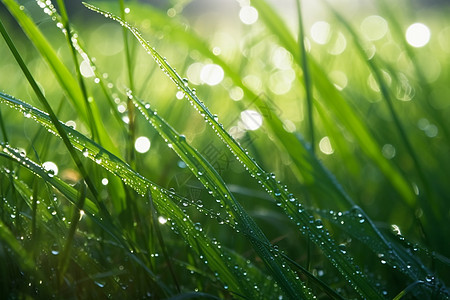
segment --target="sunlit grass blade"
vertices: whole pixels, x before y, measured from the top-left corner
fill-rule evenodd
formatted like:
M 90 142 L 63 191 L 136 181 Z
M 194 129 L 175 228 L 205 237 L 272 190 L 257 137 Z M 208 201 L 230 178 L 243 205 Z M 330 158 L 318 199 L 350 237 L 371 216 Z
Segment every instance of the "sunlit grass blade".
M 424 213 L 427 226 L 433 230 L 443 222 L 443 216 L 439 212 L 445 209 L 443 202 L 439 200 L 443 195 L 437 195 L 433 189 L 430 181 L 415 149 L 411 142 L 406 130 L 400 119 L 399 115 L 395 109 L 392 95 L 388 86 L 383 76 L 379 61 L 376 56 L 371 59 L 366 59 L 366 54 L 362 45 L 362 42 L 358 35 L 346 19 L 337 11 L 329 6 L 334 15 L 350 34 L 360 55 L 364 60 L 372 73 L 379 87 L 386 104 L 392 120 L 393 120 L 400 139 L 404 145 L 407 152 L 411 158 L 416 172 L 421 181 L 421 186 L 424 188 L 419 188 L 419 196 L 420 206 Z M 435 240 L 436 249 L 439 249 L 440 240 L 444 237 L 439 233 L 434 234 L 430 234 Z
M 135 110 L 132 99 L 129 97 L 127 97 L 127 108 L 129 121 L 128 128 L 128 137 L 127 154 L 129 163 L 134 167 L 135 161 L 134 141 L 136 138 Z M 122 27 L 125 56 L 127 76 L 128 78 L 128 83 L 130 90 L 134 90 L 134 86 L 133 69 L 131 51 L 128 36 L 128 32 L 126 28 Z M 120 11 L 122 19 L 125 20 L 125 7 L 124 0 L 119 0 Z
M 308 125 L 311 150 L 314 154 L 315 144 L 314 130 L 313 111 L 313 94 L 312 96 L 313 88 L 313 84 L 311 78 L 309 67 L 309 58 L 306 49 L 305 43 L 306 43 L 304 31 L 302 12 L 300 0 L 297 0 L 296 3 L 297 7 L 298 23 L 299 32 L 298 37 L 298 42 L 301 55 L 301 65 L 303 72 L 303 78 L 306 95 L 307 113 Z
M 86 102 L 82 91 L 73 76 L 58 56 L 55 51 L 38 28 L 27 14 L 22 10 L 20 5 L 13 0 L 2 0 L 2 1 L 21 26 L 24 31 L 48 64 L 59 83 L 65 92 L 68 99 L 76 109 L 82 120 L 88 124 L 90 123 L 95 125 L 95 130 L 99 135 L 101 143 L 116 155 L 120 155 L 117 149 L 113 144 L 102 123 L 99 110 L 95 102 L 90 103 Z M 90 119 L 88 111 L 92 112 L 92 119 Z
M 317 100 L 329 109 L 327 111 L 338 119 L 340 123 L 344 125 L 348 131 L 354 135 L 363 151 L 378 167 L 402 196 L 402 198 L 408 205 L 413 206 L 416 201 L 416 197 L 413 192 L 411 185 L 406 180 L 400 172 L 382 156 L 379 146 L 369 131 L 366 125 L 350 106 L 342 95 L 330 81 L 318 63 L 310 57 L 309 62 L 311 72 L 311 76 L 318 93 Z M 257 8 L 261 17 L 268 28 L 271 31 L 277 36 L 280 42 L 286 49 L 292 53 L 297 64 L 301 65 L 301 59 L 297 44 L 284 22 L 265 1 L 256 1 L 253 5 Z
M 386 0 L 376 2 L 380 10 L 389 21 L 389 26 L 396 38 L 396 39 L 406 52 L 406 53 L 413 65 L 417 82 L 420 83 L 420 88 L 418 91 L 421 97 L 420 101 L 417 102 L 429 116 L 439 124 L 439 128 L 444 134 L 447 141 L 450 140 L 450 130 L 447 125 L 445 119 L 439 111 L 431 105 L 430 100 L 433 96 L 432 90 L 433 88 L 431 84 L 426 80 L 423 67 L 418 62 L 416 53 L 411 45 L 409 45 L 405 38 L 404 33 L 398 19 L 394 13 L 396 9 L 391 9 Z
M 324 229 L 320 220 L 313 221 L 314 217 L 306 212 L 296 198 L 290 193 L 288 189 L 275 179 L 275 175 L 265 172 L 231 136 L 225 131 L 223 127 L 218 121 L 217 116 L 212 114 L 189 86 L 187 81 L 182 79 L 181 77 L 156 50 L 147 43 L 138 30 L 111 13 L 99 9 L 94 6 L 84 3 L 86 7 L 102 14 L 106 17 L 111 18 L 129 29 L 135 36 L 144 48 L 154 59 L 170 79 L 176 84 L 178 88 L 184 92 L 185 96 L 195 108 L 201 114 L 227 146 L 243 165 L 253 178 L 254 176 L 258 181 L 266 190 L 270 194 L 274 197 L 292 219 L 298 226 L 302 233 L 310 235 L 315 243 L 322 249 L 327 257 L 333 264 L 351 284 L 352 288 L 363 297 L 381 298 L 381 294 L 367 279 L 349 257 L 338 250 L 337 246 L 331 238 L 328 232 Z
M 31 74 L 22 58 L 14 44 L 5 29 L 2 22 L 0 20 L 0 31 L 7 44 L 14 56 L 14 57 L 22 70 L 25 76 L 42 105 L 44 106 L 49 114 L 51 120 L 55 126 L 56 131 L 59 133 L 65 145 L 73 160 L 82 174 L 91 191 L 95 198 L 97 198 L 97 192 L 87 172 L 77 154 L 73 148 L 65 131 L 63 130 L 59 121 L 53 110 L 39 87 Z
M 180 135 L 172 128 L 156 112 L 151 109 L 149 104 L 144 104 L 132 96 L 137 107 L 145 117 L 161 136 L 185 163 L 190 168 L 193 173 L 211 193 L 216 199 L 220 199 L 237 224 L 240 231 L 244 233 L 253 245 L 254 249 L 265 263 L 280 286 L 284 288 L 286 294 L 293 298 L 298 297 L 310 297 L 310 293 L 305 286 L 298 285 L 294 274 L 287 268 L 280 268 L 280 266 L 286 264 L 271 246 L 268 240 L 256 224 L 237 201 L 217 172 L 204 157 L 186 142 L 185 138 Z
M 179 233 L 198 255 L 202 255 L 207 262 L 207 266 L 226 284 L 229 290 L 250 295 L 257 293 L 252 284 L 242 280 L 248 266 L 246 260 L 236 261 L 222 251 L 219 243 L 211 241 L 173 201 L 180 203 L 185 199 L 154 184 L 137 173 L 117 157 L 86 137 L 66 125 L 62 124 L 73 146 L 85 156 L 116 176 L 120 178 L 127 185 L 143 196 L 149 191 L 151 191 L 155 207 L 160 214 L 169 219 L 175 231 Z M 18 151 L 14 150 L 7 146 L 1 146 L 0 150 L 37 174 L 54 186 L 75 203 L 77 198 L 77 191 L 67 186 L 56 176 L 51 176 L 40 166 L 21 156 Z M 30 116 L 34 120 L 51 132 L 57 135 L 55 128 L 48 115 L 21 101 L 4 94 L 0 92 L 0 103 L 6 104 L 19 111 Z M 121 236 L 108 230 L 116 227 L 111 224 L 104 226 L 101 220 L 96 219 L 97 207 L 87 205 L 91 202 L 86 199 L 84 210 L 95 218 L 98 224 L 127 249 L 130 248 Z M 125 251 L 131 258 L 137 262 L 154 278 L 154 274 L 148 269 L 138 257 L 129 251 Z M 96 209 L 95 213 L 88 209 Z
M 136 13 L 129 16 L 130 18 L 137 14 L 143 18 L 150 18 L 155 21 L 155 26 L 160 26 L 166 28 L 165 24 L 170 24 L 170 31 L 166 38 L 175 43 L 181 43 L 189 47 L 194 48 L 214 63 L 221 66 L 226 74 L 233 82 L 237 86 L 241 88 L 246 96 L 244 101 L 251 101 L 260 111 L 264 111 L 267 115 L 264 120 L 265 123 L 274 134 L 274 138 L 288 153 L 294 162 L 293 172 L 299 180 L 305 187 L 310 195 L 314 197 L 316 204 L 322 207 L 333 207 L 344 209 L 349 207 L 349 203 L 342 188 L 328 171 L 323 166 L 312 153 L 304 142 L 292 133 L 288 133 L 284 128 L 284 124 L 276 112 L 271 111 L 273 105 L 269 99 L 265 99 L 264 95 L 258 95 L 243 83 L 242 77 L 227 63 L 219 56 L 213 54 L 210 49 L 207 43 L 193 31 L 189 30 L 177 23 L 171 18 L 157 10 L 147 6 L 143 7 L 137 6 L 129 2 L 129 7 Z M 112 9 L 111 2 L 96 1 L 100 6 Z
M 18 150 L 8 145 L 0 145 L 0 156 L 3 156 L 15 161 L 50 184 L 65 196 L 75 207 L 79 198 L 79 194 L 77 190 L 63 181 L 52 173 L 47 171 L 40 165 L 28 158 L 23 156 Z M 94 203 L 90 199 L 86 198 L 83 208 L 84 213 L 88 216 L 114 240 L 121 247 L 123 252 L 142 267 L 145 272 L 164 290 L 167 290 L 163 283 L 157 281 L 157 277 L 133 251 L 132 252 L 133 246 L 126 240 L 125 240 L 119 228 L 115 225 L 99 211 Z M 48 119 L 40 125 L 51 124 L 51 121 Z M 36 120 L 44 120 L 38 117 L 40 112 L 36 110 L 37 113 Z
M 420 260 L 409 253 L 402 247 L 396 247 L 396 245 L 385 237 L 376 233 L 373 229 L 374 226 L 361 209 L 355 206 L 352 210 L 343 212 L 325 211 L 318 211 L 320 215 L 347 233 L 347 234 L 365 244 L 381 262 L 381 264 L 387 264 L 410 278 L 412 282 L 419 280 L 425 281 L 431 273 Z

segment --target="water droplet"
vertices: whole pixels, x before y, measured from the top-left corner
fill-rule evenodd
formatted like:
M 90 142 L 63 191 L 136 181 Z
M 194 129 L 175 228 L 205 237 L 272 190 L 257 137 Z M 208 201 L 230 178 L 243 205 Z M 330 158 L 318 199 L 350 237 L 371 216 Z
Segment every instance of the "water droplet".
M 57 244 L 53 244 L 52 248 L 51 249 L 51 253 L 54 255 L 58 255 L 59 253 L 59 248 Z
M 323 228 L 323 224 L 321 220 L 320 219 L 316 219 L 315 221 L 315 225 L 317 229 L 321 229 Z
M 202 228 L 200 223 L 196 223 L 195 222 L 194 227 L 197 231 L 202 231 Z

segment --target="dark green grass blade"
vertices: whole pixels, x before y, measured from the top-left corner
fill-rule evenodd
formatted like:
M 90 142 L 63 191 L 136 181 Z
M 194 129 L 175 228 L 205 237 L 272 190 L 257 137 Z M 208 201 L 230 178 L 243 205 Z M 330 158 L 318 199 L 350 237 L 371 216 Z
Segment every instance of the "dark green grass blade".
M 61 125 L 67 133 L 73 146 L 85 156 L 116 176 L 120 178 L 127 185 L 143 196 L 151 190 L 155 206 L 160 214 L 169 218 L 174 230 L 179 233 L 198 255 L 202 255 L 208 262 L 207 265 L 213 272 L 218 274 L 221 281 L 228 286 L 229 290 L 250 295 L 256 293 L 252 283 L 242 279 L 246 270 L 249 266 L 245 264 L 246 260 L 238 261 L 234 260 L 220 249 L 220 245 L 211 241 L 192 221 L 174 202 L 180 203 L 185 201 L 185 199 L 152 183 L 134 171 L 125 163 L 111 153 L 73 129 L 61 123 Z M 17 160 L 23 165 L 33 171 L 54 186 L 75 203 L 77 198 L 77 192 L 66 185 L 56 176 L 52 177 L 40 166 L 22 158 L 18 151 L 12 151 L 9 147 L 1 146 L 0 150 Z M 21 101 L 4 94 L 0 92 L 0 103 L 6 104 L 19 111 L 30 116 L 34 120 L 56 135 L 56 130 L 48 115 Z M 128 249 L 127 243 L 123 240 L 120 234 L 109 232 L 118 242 Z M 152 274 L 136 256 L 127 251 L 128 255 L 139 263 Z M 86 212 L 94 216 L 98 214 L 89 210 L 87 198 L 84 208 Z M 107 231 L 109 222 L 105 227 L 100 221 L 99 225 Z M 91 208 L 97 210 L 95 205 Z
M 364 213 L 359 207 L 355 206 L 352 210 L 343 212 L 317 211 L 321 216 L 343 230 L 349 235 L 365 244 L 383 264 L 387 264 L 407 276 L 413 281 L 426 281 L 426 278 L 432 273 L 417 257 L 406 251 L 406 249 L 397 245 L 385 237 L 377 234 L 373 230 L 374 226 Z
M 348 256 L 340 252 L 328 233 L 323 227 L 322 223 L 318 220 L 314 223 L 314 217 L 306 212 L 298 201 L 281 183 L 276 181 L 275 176 L 264 171 L 248 154 L 224 129 L 217 119 L 206 107 L 203 102 L 199 100 L 195 93 L 180 76 L 155 49 L 148 44 L 138 31 L 138 30 L 110 13 L 101 10 L 89 4 L 84 4 L 89 8 L 115 20 L 123 26 L 127 27 L 135 36 L 144 48 L 154 59 L 170 79 L 184 92 L 186 97 L 211 126 L 227 146 L 253 177 L 255 177 L 266 190 L 270 194 L 274 197 L 298 225 L 300 229 L 305 235 L 309 234 L 313 240 L 324 252 L 327 257 L 349 282 L 353 289 L 363 297 L 368 297 L 376 299 L 382 297 L 379 292 L 373 284 L 369 282 L 359 269 Z
M 77 190 L 63 181 L 58 176 L 54 176 L 53 173 L 49 172 L 37 163 L 26 157 L 22 156 L 18 150 L 8 145 L 0 145 L 0 156 L 3 156 L 15 161 L 56 188 L 60 192 L 73 204 L 76 206 L 77 201 L 79 198 L 79 194 Z M 101 228 L 116 241 L 119 246 L 123 249 L 124 253 L 141 266 L 150 277 L 164 290 L 168 291 L 164 284 L 158 281 L 157 277 L 132 250 L 134 245 L 130 245 L 127 240 L 125 240 L 119 228 L 101 214 L 97 207 L 90 199 L 86 198 L 83 208 L 84 212 Z M 36 121 L 42 121 L 41 125 L 46 126 L 54 131 L 55 130 L 48 116 L 41 118 L 38 116 L 43 113 L 37 110 L 35 111 Z M 23 109 L 17 107 L 15 109 Z

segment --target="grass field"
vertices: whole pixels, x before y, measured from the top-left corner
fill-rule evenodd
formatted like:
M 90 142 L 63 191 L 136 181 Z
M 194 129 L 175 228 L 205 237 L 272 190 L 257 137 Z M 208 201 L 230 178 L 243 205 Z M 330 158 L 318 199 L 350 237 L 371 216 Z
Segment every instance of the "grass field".
M 28 1 L 2 0 L 0 15 L 0 198 L 0 290 L 6 299 L 224 299 L 448 299 L 449 270 L 450 164 L 450 26 L 448 5 L 422 5 L 408 1 L 367 1 L 366 5 L 320 1 L 314 4 L 292 0 L 286 12 L 265 1 L 225 1 L 217 7 L 194 1 L 168 1 L 155 6 L 136 1 L 72 1 Z

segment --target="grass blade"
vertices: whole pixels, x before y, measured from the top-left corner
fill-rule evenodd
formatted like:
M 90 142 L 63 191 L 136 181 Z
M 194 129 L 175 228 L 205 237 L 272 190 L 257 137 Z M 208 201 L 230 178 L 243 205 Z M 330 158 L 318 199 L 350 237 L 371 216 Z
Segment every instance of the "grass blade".
M 123 26 L 127 27 L 135 36 L 144 48 L 154 59 L 170 79 L 176 84 L 178 88 L 184 92 L 186 97 L 196 109 L 201 114 L 227 146 L 230 150 L 244 166 L 252 176 L 256 178 L 266 190 L 270 194 L 274 197 L 299 226 L 302 234 L 309 234 L 314 237 L 314 241 L 324 252 L 333 265 L 350 281 L 352 288 L 363 297 L 381 298 L 379 291 L 371 284 L 352 261 L 349 257 L 338 251 L 336 246 L 323 226 L 320 221 L 314 222 L 314 217 L 308 214 L 302 207 L 302 206 L 288 190 L 275 180 L 275 176 L 264 171 L 248 154 L 224 129 L 217 119 L 199 99 L 195 93 L 181 77 L 154 48 L 149 45 L 141 35 L 138 30 L 112 14 L 97 8 L 89 4 L 83 3 L 86 7 L 118 22 Z
M 210 165 L 208 161 L 186 142 L 187 141 L 172 128 L 156 113 L 151 109 L 149 104 L 146 105 L 132 97 L 138 109 L 158 132 L 161 136 L 186 164 L 205 187 L 210 190 L 213 197 L 220 199 L 227 210 L 232 216 L 240 230 L 247 236 L 252 243 L 255 250 L 264 261 L 278 283 L 284 288 L 287 295 L 292 298 L 301 297 L 306 298 L 310 297 L 310 293 L 306 287 L 295 284 L 295 275 L 287 268 L 278 267 L 285 264 L 285 263 L 278 255 L 263 233 L 256 224 L 236 200 L 216 170 Z
M 25 12 L 25 11 L 21 9 L 20 5 L 13 0 L 2 0 L 2 1 L 21 26 L 22 28 L 39 52 L 47 62 L 56 78 L 68 97 L 68 99 L 72 104 L 80 115 L 82 120 L 88 123 L 95 124 L 96 128 L 95 131 L 99 133 L 99 137 L 104 145 L 114 153 L 119 156 L 118 151 L 112 142 L 104 127 L 101 123 L 100 113 L 94 101 L 87 107 L 83 97 L 83 93 L 78 84 L 70 72 L 60 59 L 54 50 L 39 29 Z M 92 119 L 89 118 L 90 111 L 92 111 Z M 53 14 L 53 10 L 49 10 L 50 14 Z
M 381 147 L 377 143 L 362 120 L 348 104 L 342 95 L 330 81 L 321 68 L 319 64 L 310 57 L 309 61 L 311 70 L 311 76 L 314 83 L 320 96 L 316 99 L 321 102 L 324 106 L 328 108 L 328 112 L 333 114 L 359 142 L 359 145 L 363 151 L 378 167 L 402 196 L 402 198 L 409 206 L 414 206 L 416 199 L 411 186 L 397 169 L 392 166 L 382 155 L 380 151 Z M 297 62 L 302 61 L 295 41 L 283 21 L 265 1 L 256 1 L 253 5 L 257 8 L 261 17 L 269 29 L 277 36 L 281 43 L 287 50 L 291 52 Z
M 149 181 L 137 173 L 117 157 L 70 127 L 60 123 L 69 136 L 74 148 L 83 153 L 83 155 L 118 177 L 127 185 L 141 195 L 151 191 L 156 209 L 164 216 L 168 216 L 174 228 L 186 241 L 198 255 L 202 255 L 207 261 L 207 266 L 216 273 L 222 282 L 227 285 L 229 290 L 248 295 L 253 295 L 257 293 L 252 284 L 242 280 L 244 271 L 249 268 L 245 260 L 238 261 L 234 260 L 221 249 L 220 244 L 211 241 L 174 202 L 180 203 L 186 201 L 183 197 L 162 188 Z M 21 156 L 18 151 L 13 150 L 8 146 L 0 146 L 0 151 L 19 162 L 59 189 L 75 203 L 77 198 L 77 193 L 73 188 L 69 189 L 56 175 L 52 177 L 40 166 Z M 31 118 L 51 132 L 57 135 L 55 127 L 47 114 L 21 101 L 4 94 L 0 92 L 0 103 L 4 103 L 25 114 L 30 114 Z M 100 220 L 99 225 L 127 249 L 130 249 L 120 235 L 108 231 L 108 227 L 103 226 Z M 139 263 L 154 278 L 154 274 L 132 253 L 126 251 L 131 258 Z M 89 202 L 86 198 L 85 209 L 86 213 L 94 216 L 98 215 L 89 209 L 97 210 L 95 206 L 88 206 Z

